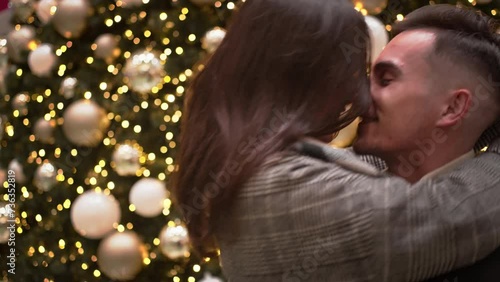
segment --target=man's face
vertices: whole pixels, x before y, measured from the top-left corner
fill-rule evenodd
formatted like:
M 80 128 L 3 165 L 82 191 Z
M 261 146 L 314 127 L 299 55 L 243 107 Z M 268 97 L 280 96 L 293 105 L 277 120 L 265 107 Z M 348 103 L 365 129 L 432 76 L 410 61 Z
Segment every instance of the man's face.
M 422 30 L 402 32 L 390 42 L 374 63 L 370 77 L 371 85 L 371 93 L 373 104 L 368 114 L 364 118 L 358 129 L 358 138 L 354 144 L 354 149 L 360 154 L 372 154 L 384 158 L 397 158 L 399 154 L 409 153 L 416 148 L 415 141 L 430 136 L 440 116 L 444 101 L 439 84 L 439 79 L 448 79 L 444 77 L 436 77 L 436 72 L 429 61 L 429 57 L 434 43 L 434 36 L 431 32 Z

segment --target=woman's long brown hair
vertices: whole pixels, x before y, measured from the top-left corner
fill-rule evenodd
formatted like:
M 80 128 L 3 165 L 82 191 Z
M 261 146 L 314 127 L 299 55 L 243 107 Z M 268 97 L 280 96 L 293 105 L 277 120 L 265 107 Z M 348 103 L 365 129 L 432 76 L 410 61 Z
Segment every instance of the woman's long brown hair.
M 318 137 L 334 133 L 350 123 L 368 107 L 369 99 L 366 71 L 368 35 L 363 16 L 354 10 L 349 0 L 247 0 L 235 16 L 225 38 L 204 69 L 193 81 L 185 104 L 179 153 L 177 157 L 179 168 L 173 179 L 174 199 L 183 212 L 193 247 L 203 255 L 207 254 L 208 243 L 224 218 L 230 218 L 230 213 L 240 188 L 256 171 L 265 158 L 282 150 L 303 136 Z M 344 110 L 351 103 L 349 110 Z

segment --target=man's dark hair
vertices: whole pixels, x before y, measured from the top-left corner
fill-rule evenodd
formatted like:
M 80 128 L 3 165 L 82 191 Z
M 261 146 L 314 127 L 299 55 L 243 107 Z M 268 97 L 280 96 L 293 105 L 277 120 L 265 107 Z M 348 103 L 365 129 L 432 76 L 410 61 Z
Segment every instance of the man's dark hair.
M 428 29 L 434 31 L 436 35 L 436 41 L 434 47 L 434 55 L 443 56 L 448 58 L 454 62 L 462 65 L 468 69 L 473 71 L 486 80 L 490 79 L 495 82 L 500 82 L 500 36 L 497 32 L 499 29 L 499 23 L 494 19 L 478 11 L 467 8 L 461 8 L 451 5 L 444 4 L 440 5 L 433 5 L 420 8 L 407 15 L 405 19 L 394 26 L 393 31 L 394 36 L 405 31 L 420 29 Z M 496 89 L 495 93 L 499 94 L 498 83 L 494 85 Z

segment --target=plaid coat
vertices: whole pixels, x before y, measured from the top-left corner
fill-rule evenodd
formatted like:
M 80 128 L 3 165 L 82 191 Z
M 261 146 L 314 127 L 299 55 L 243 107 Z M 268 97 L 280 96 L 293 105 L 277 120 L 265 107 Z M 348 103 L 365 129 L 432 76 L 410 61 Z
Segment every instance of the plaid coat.
M 315 281 L 355 282 L 362 281 L 420 281 L 471 264 L 485 257 L 500 245 L 500 140 L 490 146 L 490 152 L 468 161 L 453 172 L 440 177 L 411 185 L 401 178 L 391 177 L 359 159 L 351 151 L 335 149 L 313 140 L 303 140 L 290 149 L 269 158 L 241 190 L 234 211 L 238 235 L 233 236 L 224 232 L 216 233 L 221 252 L 222 267 L 230 281 L 240 282 Z

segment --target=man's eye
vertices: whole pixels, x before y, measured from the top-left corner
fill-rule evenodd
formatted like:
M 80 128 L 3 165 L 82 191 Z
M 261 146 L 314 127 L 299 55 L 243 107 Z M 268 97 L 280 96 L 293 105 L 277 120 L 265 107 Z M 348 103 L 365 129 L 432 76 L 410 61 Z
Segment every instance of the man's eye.
M 379 82 L 380 85 L 383 86 L 388 86 L 392 80 L 392 79 L 385 78 L 381 78 Z
M 378 80 L 379 84 L 379 85 L 384 87 L 389 85 L 392 81 L 394 79 L 393 76 L 387 73 L 382 73 L 384 74 L 380 75 Z

